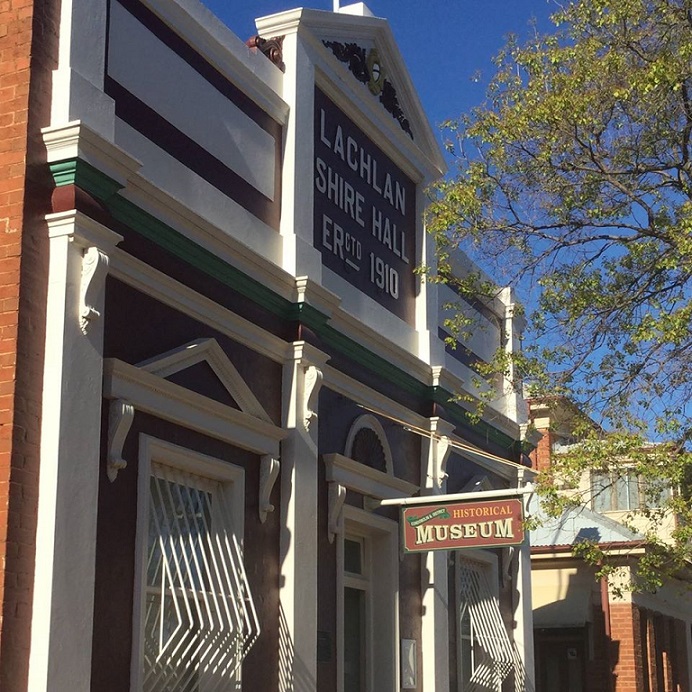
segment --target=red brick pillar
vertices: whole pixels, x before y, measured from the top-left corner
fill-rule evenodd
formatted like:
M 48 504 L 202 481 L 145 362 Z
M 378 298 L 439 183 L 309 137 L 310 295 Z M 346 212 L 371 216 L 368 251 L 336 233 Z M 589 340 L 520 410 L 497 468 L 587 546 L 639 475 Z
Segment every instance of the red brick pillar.
M 638 609 L 630 603 L 612 602 L 610 606 L 611 630 L 611 660 L 613 665 L 614 681 L 614 692 L 640 692 L 643 688 L 643 673 L 641 661 L 642 647 Z
M 549 429 L 545 429 L 537 431 L 542 434 L 542 435 L 535 449 L 530 454 L 530 458 L 534 469 L 540 472 L 549 469 L 551 464 L 551 457 L 552 435 Z
M 40 128 L 50 123 L 51 71 L 56 68 L 59 0 L 0 0 L 0 189 L 0 653 L 0 690 L 19 692 L 27 689 L 38 481 L 47 270 L 47 237 L 43 217 L 49 210 L 50 182 L 46 179 L 45 154 L 41 141 Z

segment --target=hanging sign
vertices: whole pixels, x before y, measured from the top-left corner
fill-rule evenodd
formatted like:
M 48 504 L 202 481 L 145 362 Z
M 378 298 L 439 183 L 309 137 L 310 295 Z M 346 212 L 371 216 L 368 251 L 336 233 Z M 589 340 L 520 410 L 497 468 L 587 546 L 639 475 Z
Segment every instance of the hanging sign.
M 524 542 L 523 513 L 523 502 L 519 499 L 513 498 L 493 501 L 436 504 L 426 505 L 411 505 L 402 508 L 403 544 L 404 552 L 418 552 L 434 550 L 455 550 L 467 548 L 492 547 L 519 545 Z

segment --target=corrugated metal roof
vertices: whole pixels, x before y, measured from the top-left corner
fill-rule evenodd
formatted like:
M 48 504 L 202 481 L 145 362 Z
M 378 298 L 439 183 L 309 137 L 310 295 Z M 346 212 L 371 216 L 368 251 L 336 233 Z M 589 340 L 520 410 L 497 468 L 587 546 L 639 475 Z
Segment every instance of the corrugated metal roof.
M 540 518 L 541 524 L 538 528 L 530 532 L 530 540 L 531 546 L 564 546 L 573 545 L 581 540 L 595 541 L 599 543 L 608 543 L 637 542 L 642 541 L 644 537 L 612 519 L 586 508 L 577 508 L 566 511 L 560 518 L 551 518 L 539 509 L 539 501 L 534 497 L 531 502 L 529 513 Z

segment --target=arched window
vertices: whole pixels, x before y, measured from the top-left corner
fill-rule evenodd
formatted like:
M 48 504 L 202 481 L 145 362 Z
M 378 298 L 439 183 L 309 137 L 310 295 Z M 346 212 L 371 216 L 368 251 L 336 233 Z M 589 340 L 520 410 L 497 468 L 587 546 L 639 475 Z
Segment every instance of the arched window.
M 370 414 L 364 414 L 356 419 L 351 427 L 346 441 L 345 456 L 385 473 L 393 476 L 393 466 L 391 450 L 384 430 L 377 418 Z

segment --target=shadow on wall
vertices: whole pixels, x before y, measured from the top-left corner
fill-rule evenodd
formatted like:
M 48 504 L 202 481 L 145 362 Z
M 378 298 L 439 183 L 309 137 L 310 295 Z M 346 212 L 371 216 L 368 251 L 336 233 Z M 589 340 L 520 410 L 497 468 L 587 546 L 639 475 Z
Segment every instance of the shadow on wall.
M 616 689 L 614 670 L 620 655 L 620 643 L 611 639 L 606 628 L 606 610 L 602 606 L 599 585 L 591 569 L 584 565 L 584 570 L 567 574 L 567 585 L 561 597 L 534 609 L 534 625 L 536 684 L 536 692 L 612 692 Z
M 316 680 L 309 672 L 300 659 L 296 659 L 294 644 L 291 638 L 289 629 L 283 609 L 280 604 L 279 609 L 279 692 L 306 692 L 314 690 L 316 686 Z

